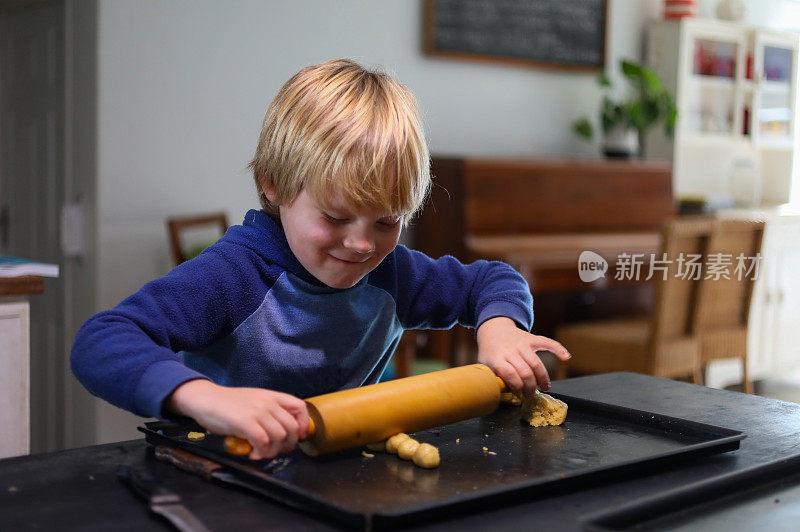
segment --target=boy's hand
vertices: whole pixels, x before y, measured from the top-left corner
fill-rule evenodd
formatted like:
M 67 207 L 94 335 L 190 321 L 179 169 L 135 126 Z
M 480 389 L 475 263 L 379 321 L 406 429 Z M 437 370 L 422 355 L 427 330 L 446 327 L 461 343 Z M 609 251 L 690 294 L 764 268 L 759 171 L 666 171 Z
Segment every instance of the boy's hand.
M 478 362 L 485 364 L 504 380 L 510 391 L 516 395 L 528 397 L 534 394 L 537 386 L 544 391 L 550 388 L 550 380 L 546 369 L 536 351 L 550 351 L 562 360 L 567 361 L 571 356 L 561 344 L 547 337 L 533 335 L 518 328 L 513 320 L 503 317 L 497 317 L 485 321 L 477 330 Z
M 289 394 L 257 388 L 239 388 L 220 386 L 204 379 L 196 379 L 180 385 L 166 401 L 166 408 L 173 412 L 191 417 L 202 426 L 214 433 L 235 436 L 245 439 L 254 447 L 248 458 L 255 460 L 274 457 L 282 453 L 291 451 L 305 435 L 308 428 L 308 412 L 304 401 Z

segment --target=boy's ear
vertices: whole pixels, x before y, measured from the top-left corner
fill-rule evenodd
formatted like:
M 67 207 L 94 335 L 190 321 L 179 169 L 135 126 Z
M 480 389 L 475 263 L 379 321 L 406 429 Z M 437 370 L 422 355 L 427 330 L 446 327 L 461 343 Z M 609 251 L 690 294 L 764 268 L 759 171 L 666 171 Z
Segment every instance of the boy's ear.
M 263 185 L 262 190 L 266 198 L 274 205 L 276 205 L 276 200 L 275 202 L 276 194 L 274 188 L 270 187 L 267 185 Z

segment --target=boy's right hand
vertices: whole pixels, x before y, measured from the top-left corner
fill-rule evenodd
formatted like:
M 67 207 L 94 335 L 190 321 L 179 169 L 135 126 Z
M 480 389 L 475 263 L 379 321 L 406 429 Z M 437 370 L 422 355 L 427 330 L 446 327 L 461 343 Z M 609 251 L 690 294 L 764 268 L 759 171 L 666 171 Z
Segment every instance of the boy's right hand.
M 204 379 L 196 379 L 182 384 L 165 400 L 165 407 L 172 412 L 190 417 L 202 426 L 216 434 L 237 436 L 246 440 L 254 447 L 248 458 L 255 460 L 274 457 L 282 453 L 291 451 L 307 432 L 309 420 L 306 404 L 303 400 L 288 394 L 259 388 L 238 388 L 221 386 Z

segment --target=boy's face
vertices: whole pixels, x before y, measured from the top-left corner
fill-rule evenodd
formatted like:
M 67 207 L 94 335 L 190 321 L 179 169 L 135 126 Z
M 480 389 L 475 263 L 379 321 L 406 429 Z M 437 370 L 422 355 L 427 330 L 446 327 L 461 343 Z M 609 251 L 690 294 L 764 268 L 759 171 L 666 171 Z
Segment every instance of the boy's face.
M 397 245 L 402 223 L 400 217 L 367 209 L 355 212 L 348 208 L 338 195 L 330 201 L 331 208 L 322 207 L 302 190 L 291 204 L 279 206 L 281 222 L 291 249 L 302 265 L 321 282 L 333 288 L 345 289 L 353 286 L 380 263 Z M 271 201 L 270 191 L 265 191 Z

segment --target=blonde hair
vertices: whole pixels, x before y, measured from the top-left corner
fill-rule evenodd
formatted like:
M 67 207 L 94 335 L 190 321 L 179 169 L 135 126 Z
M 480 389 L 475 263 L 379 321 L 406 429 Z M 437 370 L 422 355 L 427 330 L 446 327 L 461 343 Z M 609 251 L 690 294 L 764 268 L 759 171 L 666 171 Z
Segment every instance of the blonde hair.
M 422 205 L 430 186 L 429 154 L 415 100 L 412 94 L 385 73 L 370 71 L 349 60 L 335 60 L 323 64 L 304 68 L 283 85 L 267 111 L 254 158 L 250 164 L 262 207 L 273 215 L 279 211 L 264 195 L 264 187 L 275 191 L 275 204 L 290 204 L 303 189 L 324 208 L 331 207 L 328 202 L 334 191 L 340 192 L 347 207 L 355 209 L 367 207 L 403 217 L 405 224 Z

